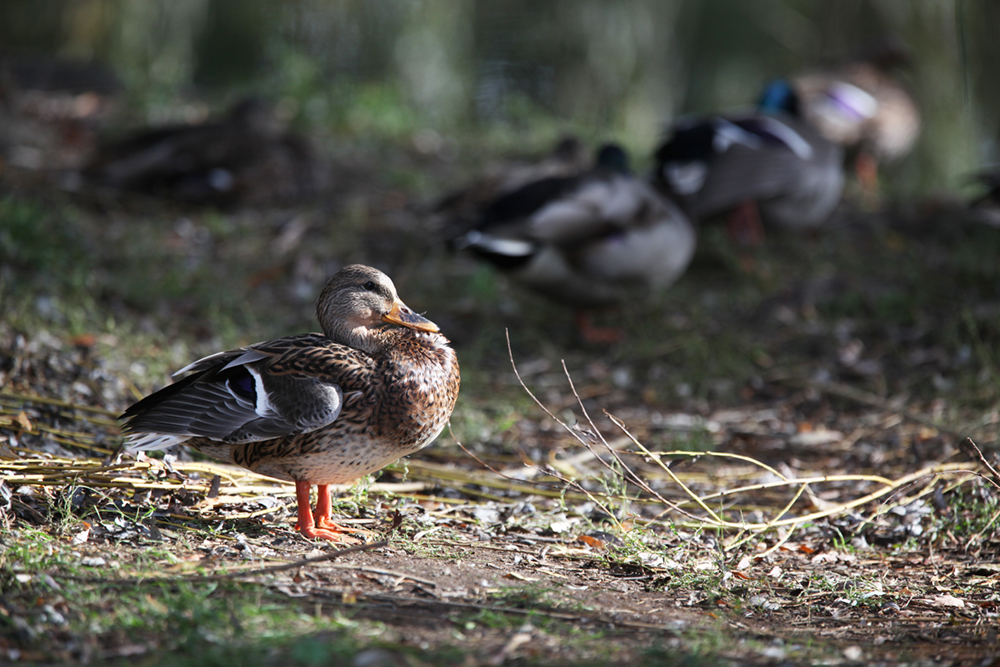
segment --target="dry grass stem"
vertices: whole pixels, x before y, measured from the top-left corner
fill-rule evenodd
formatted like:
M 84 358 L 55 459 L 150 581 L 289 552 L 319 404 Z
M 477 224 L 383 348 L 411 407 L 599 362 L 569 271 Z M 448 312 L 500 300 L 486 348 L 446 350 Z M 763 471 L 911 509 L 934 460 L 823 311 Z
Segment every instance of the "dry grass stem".
M 968 463 L 938 463 L 895 479 L 877 475 L 856 474 L 844 475 L 816 475 L 791 479 L 768 465 L 751 457 L 723 452 L 651 451 L 629 431 L 625 423 L 610 413 L 604 412 L 609 420 L 638 450 L 633 452 L 622 451 L 617 440 L 614 447 L 609 443 L 591 417 L 563 360 L 562 367 L 571 392 L 589 427 L 586 432 L 558 418 L 524 383 L 514 360 L 508 331 L 508 353 L 515 377 L 529 396 L 548 416 L 588 450 L 587 455 L 573 459 L 582 461 L 592 458 L 601 463 L 612 477 L 617 477 L 666 508 L 648 524 L 661 522 L 669 514 L 679 514 L 686 519 L 684 526 L 731 530 L 756 534 L 789 528 L 772 550 L 789 539 L 796 527 L 822 519 L 836 516 L 878 501 L 892 498 L 920 480 L 929 480 L 920 490 L 891 503 L 885 502 L 868 517 L 867 522 L 897 506 L 909 504 L 934 492 L 942 476 L 959 475 L 948 486 L 953 489 L 977 477 L 985 477 L 981 471 L 969 469 Z M 751 464 L 765 474 L 779 479 L 699 495 L 664 461 L 664 457 L 695 459 L 731 459 Z M 728 497 L 743 496 L 754 491 L 781 488 L 794 489 L 792 496 L 780 506 L 772 507 L 771 517 L 765 521 L 739 521 L 727 519 L 708 505 Z M 653 462 L 687 500 L 672 500 L 656 489 L 624 458 L 623 453 L 640 455 Z M 877 484 L 881 487 L 871 492 L 837 501 L 821 500 L 813 488 L 814 484 L 864 482 Z M 883 401 L 875 401 L 882 409 L 891 410 L 905 418 L 951 432 L 914 413 L 889 406 Z M 818 509 L 788 517 L 803 496 L 807 496 Z M 594 443 L 598 443 L 621 468 L 616 470 L 596 449 Z M 833 390 L 846 396 L 871 403 L 869 397 L 859 396 L 835 386 Z M 564 483 L 581 490 L 596 504 L 597 499 L 578 483 L 564 478 Z M 980 463 L 992 473 L 996 473 L 980 454 Z M 746 541 L 738 539 L 726 548 L 732 549 Z M 724 508 L 729 512 L 741 511 L 737 505 Z M 684 508 L 691 505 L 703 514 L 697 514 Z

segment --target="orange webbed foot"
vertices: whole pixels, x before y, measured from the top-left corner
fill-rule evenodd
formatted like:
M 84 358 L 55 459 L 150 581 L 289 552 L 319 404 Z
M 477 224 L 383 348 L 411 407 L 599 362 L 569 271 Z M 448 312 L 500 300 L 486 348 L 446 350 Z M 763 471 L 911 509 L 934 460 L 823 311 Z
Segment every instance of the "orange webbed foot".
M 356 533 L 363 532 L 362 530 L 351 528 L 338 524 L 331 519 L 317 516 L 316 519 L 316 527 L 318 528 L 331 530 L 336 532 L 349 533 Z
M 298 519 L 294 527 L 304 536 L 310 539 L 324 539 L 332 542 L 349 543 L 360 543 L 360 541 L 344 533 L 357 531 L 339 526 L 330 519 L 330 500 L 329 489 L 327 485 L 318 485 L 318 499 L 315 520 L 310 504 L 310 483 L 298 481 L 296 485 L 296 494 L 298 509 Z
M 343 531 L 349 530 L 332 523 L 330 523 L 323 527 L 309 526 L 304 527 L 296 522 L 295 528 L 305 537 L 309 539 L 322 539 L 337 543 L 354 544 L 359 544 L 363 541 L 348 535 Z

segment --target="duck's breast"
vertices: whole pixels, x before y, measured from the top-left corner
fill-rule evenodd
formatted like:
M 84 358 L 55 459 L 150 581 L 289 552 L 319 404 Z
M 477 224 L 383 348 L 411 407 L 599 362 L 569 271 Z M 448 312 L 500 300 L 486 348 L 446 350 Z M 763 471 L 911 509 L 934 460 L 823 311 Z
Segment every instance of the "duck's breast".
M 447 344 L 447 339 L 439 334 L 408 331 L 403 332 L 399 343 L 391 348 L 381 361 L 379 369 L 380 383 L 369 427 L 372 436 L 376 439 L 395 444 L 401 455 L 424 447 L 440 434 L 454 409 L 460 385 L 459 367 L 455 353 Z

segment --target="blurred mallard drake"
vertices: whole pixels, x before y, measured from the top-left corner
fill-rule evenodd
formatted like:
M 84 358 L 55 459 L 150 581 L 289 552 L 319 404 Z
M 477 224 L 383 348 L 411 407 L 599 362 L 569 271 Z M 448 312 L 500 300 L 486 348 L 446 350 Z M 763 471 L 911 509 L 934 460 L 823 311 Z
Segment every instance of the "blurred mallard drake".
M 497 197 L 481 209 L 476 226 L 452 241 L 455 247 L 466 250 L 510 276 L 515 281 L 554 300 L 577 308 L 577 321 L 585 337 L 594 341 L 617 338 L 621 335 L 591 328 L 584 311 L 635 298 L 637 288 L 660 290 L 675 282 L 688 266 L 695 247 L 695 230 L 683 212 L 646 182 L 630 174 L 627 155 L 618 145 L 605 145 L 598 152 L 595 166 L 570 175 L 541 178 Z
M 877 187 L 877 164 L 894 161 L 910 153 L 916 144 L 921 128 L 920 110 L 912 95 L 897 77 L 896 71 L 909 63 L 909 53 L 900 43 L 886 42 L 870 48 L 870 53 L 858 60 L 835 68 L 814 71 L 794 77 L 792 85 L 801 101 L 802 116 L 826 138 L 842 146 L 855 155 L 855 169 L 862 186 L 871 190 Z
M 721 214 L 730 214 L 731 231 L 736 235 L 750 234 L 750 241 L 759 240 L 758 210 L 765 222 L 788 228 L 812 228 L 824 223 L 839 202 L 843 186 L 842 149 L 826 139 L 798 117 L 798 99 L 788 82 L 778 81 L 767 87 L 755 112 L 738 115 L 719 115 L 682 120 L 673 126 L 669 137 L 657 150 L 655 179 L 662 188 L 683 202 L 692 216 L 700 220 Z
M 456 402 L 460 381 L 457 357 L 435 324 L 410 310 L 398 297 L 392 281 L 380 271 L 360 264 L 345 267 L 330 279 L 319 297 L 316 314 L 324 332 L 285 337 L 215 354 L 195 362 L 175 373 L 180 379 L 134 404 L 122 416 L 129 449 L 139 451 L 160 449 L 182 443 L 214 457 L 275 478 L 295 482 L 298 507 L 297 527 L 307 538 L 342 539 L 341 528 L 330 521 L 330 484 L 351 482 L 431 443 L 445 427 Z M 309 505 L 310 485 L 318 485 L 318 500 L 315 517 Z
M 519 190 L 530 183 L 546 179 L 574 176 L 589 168 L 591 159 L 582 141 L 569 134 L 558 141 L 549 154 L 540 159 L 528 161 L 518 160 L 493 167 L 487 174 L 469 185 L 444 195 L 431 205 L 430 210 L 446 237 L 453 239 L 475 227 L 478 223 L 482 211 L 498 198 Z
M 285 130 L 275 116 L 270 105 L 255 96 L 238 101 L 223 118 L 202 123 L 171 125 L 141 131 L 123 140 L 103 144 L 81 174 L 90 182 L 101 187 L 169 198 L 192 204 L 231 205 L 240 202 L 255 204 L 283 203 L 297 200 L 312 193 L 316 187 L 316 164 L 309 146 L 304 139 Z

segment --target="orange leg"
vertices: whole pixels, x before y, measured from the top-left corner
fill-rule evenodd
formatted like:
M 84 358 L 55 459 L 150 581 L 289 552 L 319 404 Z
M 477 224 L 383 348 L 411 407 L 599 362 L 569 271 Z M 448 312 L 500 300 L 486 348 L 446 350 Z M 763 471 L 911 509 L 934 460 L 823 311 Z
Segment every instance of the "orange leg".
M 861 189 L 864 204 L 871 208 L 877 207 L 880 187 L 879 185 L 878 166 L 877 162 L 871 154 L 862 151 L 857 156 L 854 164 L 856 176 Z
M 329 528 L 338 531 L 348 530 L 338 525 L 331 520 L 331 498 L 328 485 L 317 485 L 317 494 L 318 498 L 316 507 L 315 520 L 317 526 L 323 528 Z
M 577 310 L 575 316 L 575 322 L 584 339 L 590 343 L 615 343 L 619 342 L 625 338 L 625 334 L 621 329 L 608 327 L 598 327 L 593 325 L 590 320 L 589 313 L 583 310 Z
M 860 152 L 855 161 L 855 170 L 859 181 L 865 190 L 877 192 L 879 188 L 878 166 L 874 157 L 866 152 Z
M 727 220 L 727 229 L 732 240 L 739 245 L 745 247 L 755 247 L 761 244 L 765 235 L 758 207 L 755 201 L 747 200 L 732 210 Z
M 298 519 L 295 527 L 306 537 L 311 539 L 320 538 L 336 542 L 349 542 L 353 540 L 342 533 L 347 529 L 330 522 L 330 500 L 329 489 L 327 485 L 318 485 L 319 497 L 317 505 L 316 522 L 310 504 L 310 494 L 311 486 L 308 482 L 296 481 L 296 495 L 298 510 Z

